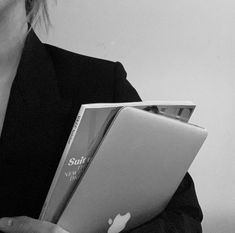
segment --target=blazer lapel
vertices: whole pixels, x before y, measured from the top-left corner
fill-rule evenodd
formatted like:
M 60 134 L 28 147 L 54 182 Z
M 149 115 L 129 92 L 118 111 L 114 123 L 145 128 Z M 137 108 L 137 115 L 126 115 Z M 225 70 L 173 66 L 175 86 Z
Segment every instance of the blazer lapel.
M 12 85 L 0 141 L 0 178 L 1 192 L 1 201 L 7 200 L 12 205 L 2 205 L 0 212 L 0 216 L 13 215 L 24 215 L 30 212 L 33 217 L 37 217 L 42 206 L 65 145 L 67 136 L 64 129 L 66 128 L 66 120 L 70 107 L 61 99 L 53 65 L 50 55 L 36 36 L 32 30 L 27 38 L 17 73 Z M 20 195 L 24 192 L 24 196 Z
M 17 161 L 17 156 L 28 161 L 28 157 L 33 154 L 51 152 L 57 149 L 55 145 L 58 147 L 58 141 L 59 135 L 56 135 L 61 126 L 61 114 L 63 110 L 63 107 L 61 103 L 59 92 L 52 62 L 46 50 L 33 31 L 28 34 L 25 45 L 17 73 L 12 85 L 4 123 L 0 140 L 0 155 L 2 159 Z M 47 142 L 45 142 L 45 138 L 47 138 Z M 21 156 L 23 152 L 24 157 Z

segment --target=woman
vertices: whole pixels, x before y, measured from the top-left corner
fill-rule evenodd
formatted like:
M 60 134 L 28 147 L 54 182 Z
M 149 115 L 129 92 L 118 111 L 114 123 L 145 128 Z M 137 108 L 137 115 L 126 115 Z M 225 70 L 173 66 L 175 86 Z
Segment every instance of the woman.
M 1 132 L 0 145 L 0 183 L 1 187 L 0 198 L 1 205 L 0 210 L 0 232 L 35 233 L 62 233 L 67 231 L 56 225 L 48 222 L 37 220 L 42 206 L 77 113 L 82 103 L 101 102 L 115 102 L 140 101 L 139 95 L 126 79 L 126 74 L 121 64 L 75 54 L 49 45 L 42 44 L 32 30 L 28 32 L 28 23 L 33 25 L 40 14 L 47 22 L 46 0 L 0 0 L 0 128 Z M 132 230 L 133 233 L 168 232 L 192 233 L 201 232 L 202 213 L 198 203 L 192 179 L 187 173 L 167 207 L 162 213 L 150 221 Z

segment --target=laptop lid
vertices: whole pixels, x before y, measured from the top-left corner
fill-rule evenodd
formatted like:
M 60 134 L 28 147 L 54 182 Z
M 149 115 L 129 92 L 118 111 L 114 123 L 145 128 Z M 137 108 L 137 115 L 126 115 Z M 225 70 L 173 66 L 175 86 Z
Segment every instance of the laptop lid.
M 206 129 L 163 116 L 130 107 L 125 107 L 119 111 L 105 135 L 92 160 L 87 170 L 58 222 L 58 224 L 71 233 L 79 232 L 88 233 L 106 232 L 111 233 L 116 233 L 133 228 L 149 220 L 161 212 L 165 207 L 176 190 L 203 143 L 207 135 Z

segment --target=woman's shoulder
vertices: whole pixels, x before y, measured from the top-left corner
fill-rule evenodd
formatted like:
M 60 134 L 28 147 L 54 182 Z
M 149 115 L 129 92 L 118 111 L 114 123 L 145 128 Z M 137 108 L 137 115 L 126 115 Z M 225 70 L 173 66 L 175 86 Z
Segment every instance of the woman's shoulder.
M 67 84 L 72 88 L 77 85 L 86 84 L 86 86 L 93 86 L 96 82 L 96 86 L 101 86 L 105 89 L 113 87 L 116 80 L 122 78 L 120 77 L 126 78 L 126 72 L 121 63 L 93 57 L 76 53 L 48 44 L 44 44 L 46 50 L 52 62 L 56 76 L 59 82 L 64 88 Z
M 136 101 L 140 99 L 136 91 L 126 79 L 126 72 L 121 63 L 79 54 L 48 44 L 44 44 L 46 51 L 49 56 L 52 63 L 56 78 L 61 92 L 65 94 L 65 96 L 76 95 L 72 93 L 78 93 L 78 90 L 86 96 L 87 96 L 89 92 L 92 97 L 92 101 L 120 101 L 118 102 L 127 101 Z
M 46 49 L 50 56 L 54 66 L 56 70 L 60 71 L 60 72 L 64 70 L 72 74 L 75 74 L 82 71 L 87 73 L 101 73 L 102 75 L 107 74 L 112 75 L 115 69 L 119 68 L 123 66 L 118 62 L 116 62 L 100 58 L 93 57 L 81 54 L 66 50 L 62 48 L 54 46 L 55 45 L 44 44 Z

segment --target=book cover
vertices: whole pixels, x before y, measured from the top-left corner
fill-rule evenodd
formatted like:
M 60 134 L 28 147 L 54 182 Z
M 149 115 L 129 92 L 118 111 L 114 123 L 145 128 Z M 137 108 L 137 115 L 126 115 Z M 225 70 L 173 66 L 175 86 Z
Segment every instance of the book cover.
M 109 125 L 112 121 L 119 109 L 125 106 L 134 107 L 159 114 L 160 114 L 187 122 L 193 113 L 195 106 L 192 102 L 178 101 L 146 101 L 142 102 L 120 103 L 101 104 L 90 104 L 82 105 L 76 119 L 62 156 L 43 207 L 39 219 L 56 223 L 58 219 L 65 207 L 67 202 L 70 198 L 71 194 L 80 180 L 87 165 L 91 159 Z

